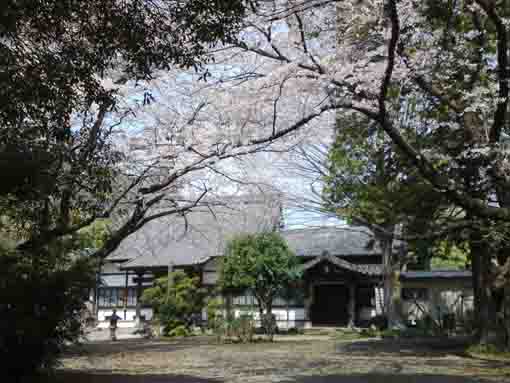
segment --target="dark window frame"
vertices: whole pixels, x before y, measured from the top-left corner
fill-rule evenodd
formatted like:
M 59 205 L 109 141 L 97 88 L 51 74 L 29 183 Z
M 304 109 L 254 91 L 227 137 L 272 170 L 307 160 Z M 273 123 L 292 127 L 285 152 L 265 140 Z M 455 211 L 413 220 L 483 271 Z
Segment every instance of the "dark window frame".
M 402 300 L 407 301 L 428 301 L 429 299 L 429 289 L 425 287 L 403 287 L 401 291 L 401 296 Z
M 128 287 L 127 293 L 127 297 L 126 297 L 125 293 L 126 289 L 125 287 L 116 287 L 102 286 L 98 288 L 98 303 L 98 308 L 121 308 L 125 307 L 132 308 L 136 307 L 137 303 L 137 287 Z M 128 302 L 125 302 L 126 298 Z
M 294 298 L 292 298 L 287 302 L 284 298 L 277 296 L 273 301 L 273 308 L 301 308 L 305 306 L 304 301 L 304 297 L 302 294 Z M 257 307 L 257 299 L 251 294 L 247 292 L 233 296 L 232 301 L 232 305 L 236 307 Z

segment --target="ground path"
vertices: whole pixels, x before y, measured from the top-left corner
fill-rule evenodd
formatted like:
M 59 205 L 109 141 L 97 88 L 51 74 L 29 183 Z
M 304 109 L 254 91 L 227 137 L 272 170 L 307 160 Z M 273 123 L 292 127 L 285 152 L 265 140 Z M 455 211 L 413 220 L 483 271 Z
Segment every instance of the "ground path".
M 182 340 L 152 340 L 130 339 L 113 342 L 103 341 L 90 343 L 63 358 L 63 368 L 59 373 L 59 381 L 73 383 L 209 383 L 222 382 L 242 383 L 274 382 L 307 383 L 441 383 L 510 382 L 510 363 L 487 361 L 465 357 L 463 353 L 464 345 L 453 342 L 401 342 L 382 340 L 343 342 L 327 336 L 298 337 L 279 337 L 275 343 L 235 344 L 215 344 L 211 337 L 195 337 Z

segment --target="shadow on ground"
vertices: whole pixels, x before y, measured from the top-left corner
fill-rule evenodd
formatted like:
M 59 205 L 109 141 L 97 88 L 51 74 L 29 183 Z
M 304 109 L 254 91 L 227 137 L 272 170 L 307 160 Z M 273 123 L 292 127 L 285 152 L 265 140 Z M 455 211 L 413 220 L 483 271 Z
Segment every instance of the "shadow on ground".
M 297 377 L 290 380 L 283 380 L 287 383 L 380 383 L 384 381 L 394 383 L 489 383 L 489 381 L 472 378 L 456 376 L 439 375 L 395 374 L 352 374 L 348 375 L 338 375 L 316 376 Z M 40 380 L 36 383 L 135 383 L 222 383 L 222 380 L 198 378 L 198 377 L 182 375 L 138 375 L 110 374 L 62 373 L 54 377 Z
M 315 376 L 298 377 L 291 381 L 285 383 L 380 383 L 384 382 L 393 383 L 487 383 L 490 381 L 471 378 L 457 376 L 439 375 L 432 375 L 422 374 L 418 375 L 412 374 L 353 374 L 349 375 L 337 375 Z
M 468 338 L 425 338 L 421 339 L 371 339 L 357 342 L 339 343 L 337 350 L 339 352 L 355 355 L 371 356 L 369 355 L 379 356 L 385 354 L 398 354 L 402 356 L 440 356 L 446 354 L 451 354 L 464 355 L 466 349 L 470 344 Z
M 67 372 L 60 372 L 55 376 L 40 378 L 36 383 L 220 383 L 223 381 L 212 379 L 198 378 L 198 377 L 183 375 L 152 375 L 148 374 L 140 375 L 118 374 L 112 374 L 96 372 L 95 373 Z
M 99 341 L 83 344 L 76 346 L 71 346 L 66 352 L 66 356 L 70 357 L 86 355 L 93 355 L 97 357 L 112 355 L 116 353 L 143 352 L 169 352 L 186 349 L 192 347 L 194 348 L 210 344 L 210 340 L 194 338 L 188 341 L 186 340 L 173 341 L 169 340 L 159 340 L 131 339 L 118 341 L 114 342 L 110 341 Z

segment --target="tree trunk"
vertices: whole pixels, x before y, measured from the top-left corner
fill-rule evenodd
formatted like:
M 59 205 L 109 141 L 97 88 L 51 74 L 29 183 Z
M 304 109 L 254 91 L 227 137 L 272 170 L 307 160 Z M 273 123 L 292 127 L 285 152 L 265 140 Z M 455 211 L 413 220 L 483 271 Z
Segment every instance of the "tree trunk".
M 383 273 L 384 291 L 384 312 L 385 312 L 388 324 L 388 328 L 402 327 L 402 323 L 399 310 L 400 306 L 400 284 L 399 280 L 400 274 L 400 264 L 399 260 L 395 260 L 393 256 L 393 239 L 384 238 L 380 240 L 383 257 L 383 265 L 384 269 Z
M 274 330 L 272 322 L 272 307 L 273 297 L 268 297 L 264 294 L 256 295 L 258 303 L 260 319 L 261 327 L 266 335 L 267 335 L 269 339 L 272 343 L 274 334 Z
M 261 304 L 259 302 L 259 315 L 260 325 L 264 332 L 266 331 L 265 327 L 264 316 L 264 310 Z
M 490 311 L 492 298 L 490 283 L 490 256 L 487 252 L 487 247 L 482 243 L 482 239 L 479 232 L 473 232 L 470 237 L 470 243 L 472 263 L 472 271 L 474 298 L 475 323 L 476 333 L 475 332 L 476 341 L 480 344 L 489 344 L 489 332 L 491 321 Z
M 225 299 L 225 309 L 226 313 L 225 314 L 227 322 L 231 322 L 233 318 L 232 305 L 232 296 L 231 292 L 226 291 L 224 299 Z
M 142 281 L 143 273 L 138 272 L 137 275 L 136 273 L 138 280 L 137 278 L 136 296 L 137 298 L 135 312 L 136 312 L 135 316 L 136 328 L 141 330 L 142 326 L 143 328 L 141 319 L 142 305 L 141 299 L 142 295 Z
M 270 342 L 273 342 L 275 330 L 275 323 L 273 322 L 272 305 L 272 299 L 267 303 L 266 308 L 266 324 L 267 328 L 266 329 L 266 333 L 268 336 Z
M 504 288 L 503 307 L 503 324 L 505 331 L 505 346 L 507 351 L 510 351 L 510 281 L 507 281 Z
M 286 298 L 286 331 L 290 330 L 289 329 L 290 323 L 289 317 L 290 309 L 289 302 L 289 298 Z

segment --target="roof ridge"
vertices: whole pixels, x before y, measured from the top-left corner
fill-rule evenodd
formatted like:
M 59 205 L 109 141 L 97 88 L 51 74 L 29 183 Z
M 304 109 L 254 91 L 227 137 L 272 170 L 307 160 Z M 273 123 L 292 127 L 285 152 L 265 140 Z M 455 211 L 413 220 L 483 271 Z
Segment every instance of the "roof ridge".
M 357 232 L 365 234 L 370 234 L 369 229 L 365 228 L 362 226 L 347 226 L 349 227 L 343 226 L 319 226 L 317 227 L 294 228 L 289 229 L 285 229 L 280 231 L 281 233 L 294 232 L 302 231 L 323 230 L 340 231 Z

